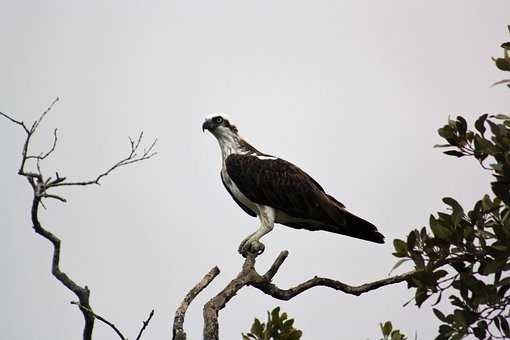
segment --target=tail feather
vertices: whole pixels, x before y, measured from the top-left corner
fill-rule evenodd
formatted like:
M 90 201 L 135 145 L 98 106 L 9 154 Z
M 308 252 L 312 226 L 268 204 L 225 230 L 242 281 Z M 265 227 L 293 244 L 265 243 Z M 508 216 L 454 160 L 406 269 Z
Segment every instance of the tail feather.
M 371 223 L 343 209 L 343 213 L 345 221 L 345 225 L 340 225 L 340 231 L 346 235 L 377 243 L 384 243 L 384 236 L 378 232 L 377 228 Z
M 331 196 L 327 195 L 331 203 L 326 210 L 328 216 L 334 221 L 333 225 L 329 225 L 324 228 L 328 231 L 353 237 L 377 243 L 384 243 L 384 236 L 378 232 L 377 227 L 371 223 L 351 213 L 344 208 L 344 206 Z

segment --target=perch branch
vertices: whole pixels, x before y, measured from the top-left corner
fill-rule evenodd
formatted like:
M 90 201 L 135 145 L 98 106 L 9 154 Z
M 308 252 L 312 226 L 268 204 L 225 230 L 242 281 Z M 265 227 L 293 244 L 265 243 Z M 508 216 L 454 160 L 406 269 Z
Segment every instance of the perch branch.
M 180 305 L 177 309 L 175 314 L 173 328 L 173 333 L 172 340 L 186 340 L 186 334 L 183 328 L 183 325 L 186 312 L 188 308 L 191 303 L 200 292 L 208 286 L 220 272 L 219 268 L 215 266 L 190 290 L 183 300 Z
M 203 310 L 204 324 L 203 335 L 203 339 L 208 340 L 217 340 L 219 331 L 218 320 L 219 311 L 223 309 L 230 300 L 236 295 L 239 290 L 246 286 L 252 286 L 258 289 L 264 293 L 280 300 L 288 300 L 314 287 L 321 286 L 328 287 L 348 294 L 359 295 L 389 285 L 407 281 L 417 272 L 413 271 L 407 273 L 368 283 L 357 286 L 351 286 L 336 280 L 325 278 L 315 277 L 296 286 L 285 290 L 278 287 L 271 282 L 274 277 L 288 256 L 288 251 L 282 251 L 275 260 L 269 269 L 264 275 L 260 275 L 255 268 L 255 262 L 257 255 L 252 253 L 248 254 L 243 265 L 241 272 L 219 293 L 205 304 Z

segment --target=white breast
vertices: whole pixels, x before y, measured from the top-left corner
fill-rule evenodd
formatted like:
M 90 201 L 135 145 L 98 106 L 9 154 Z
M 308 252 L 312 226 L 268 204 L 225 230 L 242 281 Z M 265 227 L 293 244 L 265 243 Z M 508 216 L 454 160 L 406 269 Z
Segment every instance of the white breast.
M 257 215 L 259 214 L 257 204 L 248 199 L 239 189 L 235 183 L 232 180 L 228 174 L 224 166 L 221 171 L 221 175 L 223 180 L 230 191 L 236 199 L 251 210 L 255 212 Z

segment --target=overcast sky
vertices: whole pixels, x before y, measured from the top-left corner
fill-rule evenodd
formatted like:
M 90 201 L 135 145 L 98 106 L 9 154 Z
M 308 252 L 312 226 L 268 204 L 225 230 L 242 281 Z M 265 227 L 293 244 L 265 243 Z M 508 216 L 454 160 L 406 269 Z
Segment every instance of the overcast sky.
M 41 222 L 63 240 L 61 268 L 79 283 L 91 287 L 91 306 L 133 338 L 152 307 L 156 313 L 144 339 L 169 339 L 174 310 L 187 291 L 215 264 L 223 271 L 191 306 L 185 323 L 190 339 L 199 339 L 202 331 L 202 305 L 238 273 L 243 259 L 236 253 L 240 241 L 259 226 L 257 221 L 244 213 L 231 199 L 219 180 L 220 154 L 216 140 L 201 131 L 202 120 L 209 112 L 228 112 L 244 137 L 261 151 L 285 158 L 308 172 L 352 211 L 376 224 L 389 241 L 383 246 L 323 232 L 298 231 L 279 225 L 263 239 L 267 249 L 257 264 L 263 272 L 281 250 L 288 249 L 291 255 L 274 280 L 283 288 L 320 274 L 355 285 L 385 277 L 394 263 L 391 240 L 427 223 L 429 214 L 444 208 L 439 198 L 451 195 L 469 207 L 488 190 L 488 174 L 482 174 L 475 161 L 447 157 L 431 147 L 441 141 L 435 130 L 459 112 L 472 122 L 481 112 L 508 112 L 508 88 L 488 86 L 504 77 L 489 59 L 502 53 L 499 44 L 508 39 L 509 0 L 477 1 L 224 1 L 44 1 L 0 1 L 0 110 L 26 121 L 34 120 L 57 95 L 62 99 L 49 114 L 32 146 L 35 153 L 49 148 L 52 128 L 58 127 L 61 135 L 55 154 L 42 167 L 46 174 L 58 173 L 71 179 L 90 179 L 128 153 L 128 138 L 143 130 L 148 138 L 158 137 L 158 157 L 107 176 L 100 187 L 68 188 L 60 191 L 69 203 L 47 202 L 47 211 L 41 211 Z M 50 275 L 51 245 L 33 232 L 29 219 L 31 191 L 26 181 L 17 175 L 23 138 L 22 130 L 0 119 L 1 167 L 0 236 L 0 333 L 4 339 L 80 339 L 83 321 L 80 311 L 68 303 L 76 298 Z M 220 315 L 221 339 L 240 339 L 240 332 L 248 330 L 254 316 L 265 317 L 265 311 L 279 305 L 293 317 L 304 332 L 303 339 L 377 339 L 380 321 L 390 320 L 413 337 L 432 339 L 438 326 L 428 307 L 401 306 L 412 296 L 403 283 L 356 297 L 317 287 L 288 302 L 276 301 L 251 288 L 243 288 Z M 95 339 L 117 339 L 112 330 L 97 322 Z

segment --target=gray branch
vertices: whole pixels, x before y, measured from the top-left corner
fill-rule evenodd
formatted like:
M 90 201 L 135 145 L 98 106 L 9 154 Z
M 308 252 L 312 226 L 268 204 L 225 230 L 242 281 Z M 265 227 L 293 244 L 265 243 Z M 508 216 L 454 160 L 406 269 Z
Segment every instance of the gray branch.
M 186 312 L 188 308 L 191 303 L 200 292 L 208 286 L 220 272 L 219 268 L 215 266 L 190 290 L 183 300 L 180 305 L 177 309 L 175 314 L 173 328 L 173 332 L 172 340 L 186 340 L 186 334 L 183 328 L 184 320 Z
M 143 333 L 146 328 L 151 320 L 154 314 L 154 310 L 151 310 L 151 311 L 147 319 L 148 320 L 143 321 L 143 323 L 141 328 L 136 338 L 136 340 L 140 340 Z
M 33 191 L 33 197 L 31 211 L 31 219 L 34 231 L 47 240 L 53 245 L 53 251 L 51 272 L 56 279 L 77 296 L 79 302 L 72 302 L 78 306 L 84 318 L 83 340 L 91 340 L 95 319 L 102 321 L 111 327 L 119 336 L 123 340 L 127 338 L 110 322 L 95 313 L 90 305 L 90 291 L 88 287 L 79 285 L 60 269 L 61 241 L 58 237 L 43 227 L 38 216 L 39 206 L 44 206 L 42 199 L 49 198 L 65 202 L 64 198 L 52 193 L 48 193 L 48 189 L 63 185 L 76 185 L 99 184 L 100 179 L 119 167 L 148 159 L 155 155 L 154 148 L 156 140 L 139 156 L 137 152 L 141 144 L 143 133 L 140 134 L 136 143 L 131 140 L 131 151 L 129 156 L 116 163 L 108 170 L 97 177 L 95 181 L 69 183 L 56 172 L 56 179 L 49 177 L 45 178 L 41 170 L 40 163 L 54 152 L 58 140 L 57 129 L 54 129 L 52 146 L 47 152 L 36 155 L 29 155 L 29 148 L 31 139 L 47 114 L 59 100 L 58 96 L 32 125 L 29 129 L 24 122 L 16 120 L 10 115 L 0 112 L 0 116 L 21 127 L 26 134 L 21 155 L 21 165 L 17 173 L 27 179 Z M 26 162 L 31 159 L 36 159 L 37 173 L 25 171 Z M 137 338 L 139 340 L 153 315 L 153 310 L 148 319 L 144 321 Z
M 282 251 L 276 259 L 270 268 L 264 275 L 260 275 L 255 268 L 255 262 L 257 255 L 252 253 L 248 254 L 243 265 L 241 272 L 219 293 L 205 304 L 203 310 L 204 323 L 203 336 L 203 340 L 218 340 L 219 328 L 218 319 L 219 311 L 223 309 L 230 300 L 237 294 L 239 290 L 246 286 L 252 286 L 258 289 L 264 293 L 280 300 L 289 300 L 305 291 L 314 287 L 321 286 L 327 287 L 341 291 L 347 294 L 358 295 L 386 286 L 406 281 L 410 279 L 417 271 L 413 271 L 358 286 L 351 286 L 336 280 L 325 278 L 315 277 L 294 287 L 285 290 L 278 287 L 271 282 L 285 260 L 288 256 L 288 251 Z
M 92 311 L 90 308 L 82 305 L 78 302 L 73 301 L 70 303 L 76 305 L 82 310 L 83 310 L 95 319 L 99 320 L 107 325 L 114 330 L 115 333 L 119 336 L 121 340 L 127 340 L 127 339 L 117 327 L 111 322 L 107 320 L 101 316 Z
M 94 179 L 86 181 L 66 182 L 64 181 L 56 183 L 52 183 L 50 186 L 54 187 L 61 186 L 83 186 L 90 185 L 94 184 L 99 185 L 100 181 L 103 177 L 107 176 L 116 169 L 124 166 L 145 160 L 147 160 L 151 158 L 157 154 L 157 152 L 153 151 L 157 142 L 157 138 L 152 142 L 148 148 L 144 149 L 142 153 L 138 154 L 140 150 L 140 144 L 143 138 L 143 130 L 139 135 L 136 142 L 129 138 L 130 144 L 130 151 L 128 155 L 116 163 L 108 169 L 100 174 Z
M 83 314 L 85 324 L 83 331 L 83 340 L 91 340 L 94 323 L 94 317 L 88 312 L 92 310 L 89 302 L 90 292 L 89 288 L 86 286 L 82 287 L 77 284 L 64 272 L 59 267 L 61 247 L 61 240 L 49 231 L 43 228 L 38 218 L 38 209 L 42 198 L 35 193 L 32 205 L 31 215 L 34 231 L 52 243 L 54 248 L 52 260 L 52 267 L 51 271 L 54 277 L 59 281 L 67 288 L 75 294 L 79 300 L 80 308 Z M 29 177 L 29 181 L 33 181 L 33 179 Z

